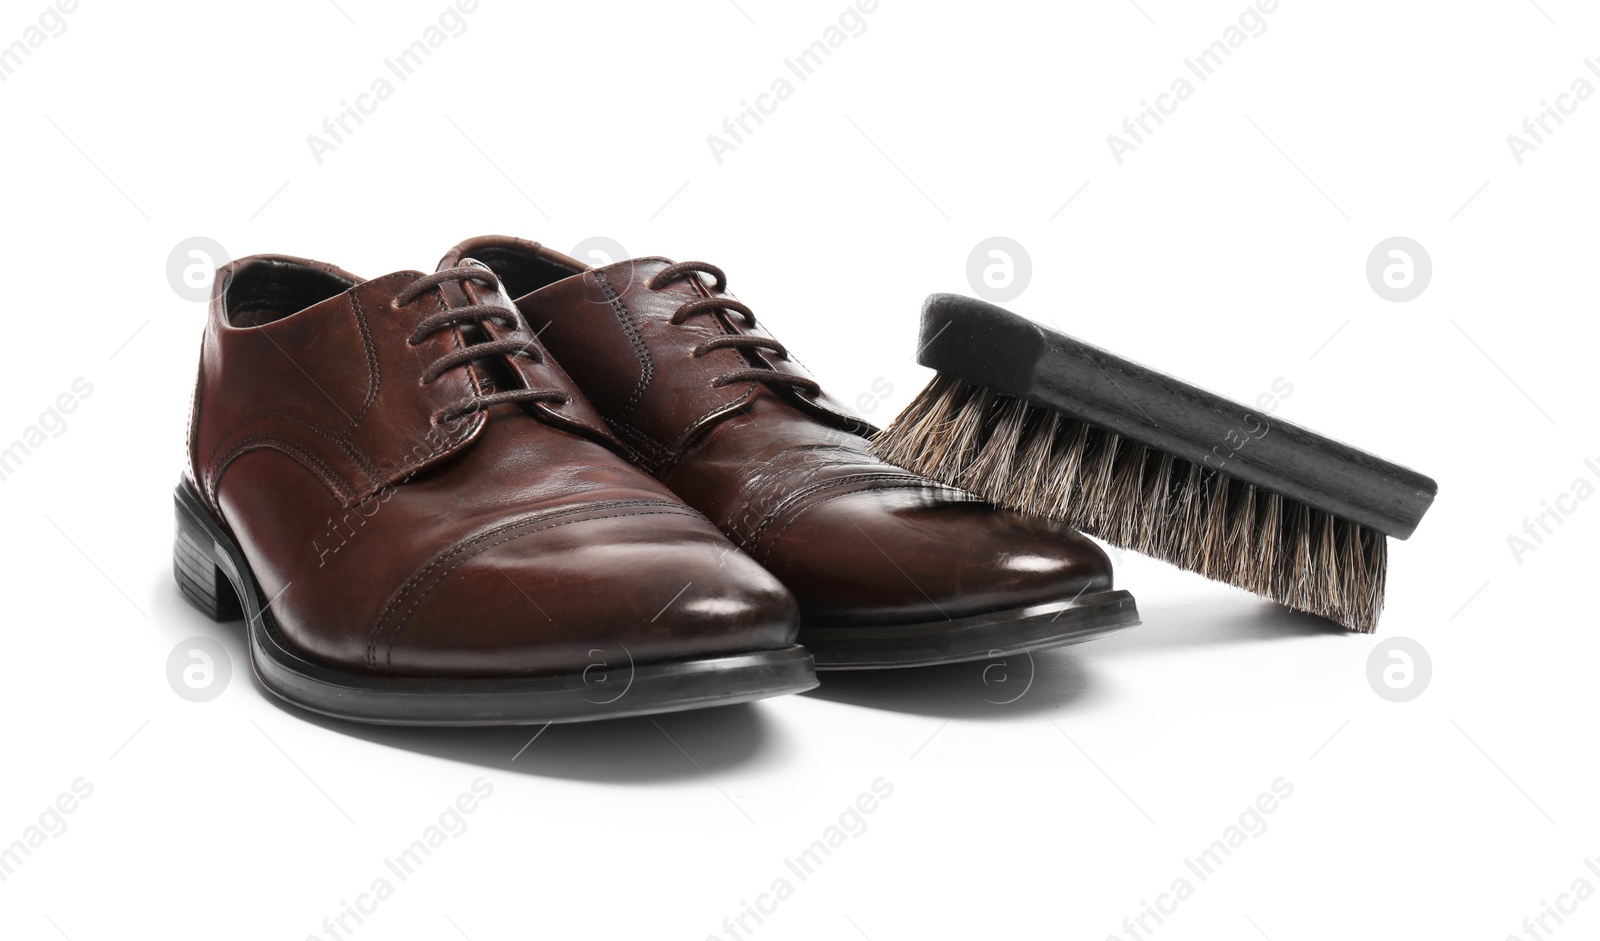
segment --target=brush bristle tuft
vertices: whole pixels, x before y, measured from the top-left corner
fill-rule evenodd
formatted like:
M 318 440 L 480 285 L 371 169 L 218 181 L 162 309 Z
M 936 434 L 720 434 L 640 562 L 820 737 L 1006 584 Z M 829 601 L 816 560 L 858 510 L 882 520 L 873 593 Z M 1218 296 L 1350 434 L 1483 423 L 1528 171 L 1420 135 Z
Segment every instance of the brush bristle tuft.
M 1197 464 L 992 390 L 940 375 L 871 443 L 875 455 L 886 461 L 966 490 L 996 505 L 1061 521 L 1122 548 L 1134 550 L 1363 632 L 1374 630 L 1383 604 L 1387 540 L 1382 534 Z

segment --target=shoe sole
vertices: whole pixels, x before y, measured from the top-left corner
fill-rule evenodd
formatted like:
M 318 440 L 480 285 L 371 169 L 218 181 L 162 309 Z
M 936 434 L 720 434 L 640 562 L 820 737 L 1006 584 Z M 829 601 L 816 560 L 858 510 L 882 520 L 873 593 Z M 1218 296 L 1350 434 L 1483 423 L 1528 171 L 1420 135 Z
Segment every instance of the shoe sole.
M 817 671 L 889 669 L 978 661 L 1083 642 L 1140 623 L 1135 601 L 1128 591 L 1109 590 L 1067 600 L 981 614 L 964 618 L 909 625 L 802 627 L 800 638 L 814 657 Z
M 646 715 L 733 704 L 809 690 L 817 685 L 812 657 L 804 647 L 684 660 L 610 667 L 597 663 L 580 672 L 542 676 L 475 678 L 382 676 L 357 673 L 315 661 L 294 652 L 285 644 L 251 569 L 234 540 L 218 526 L 186 480 L 176 488 L 175 578 L 185 600 L 218 622 L 245 618 L 252 670 L 269 691 L 296 706 L 328 716 L 371 724 L 425 726 L 529 725 Z

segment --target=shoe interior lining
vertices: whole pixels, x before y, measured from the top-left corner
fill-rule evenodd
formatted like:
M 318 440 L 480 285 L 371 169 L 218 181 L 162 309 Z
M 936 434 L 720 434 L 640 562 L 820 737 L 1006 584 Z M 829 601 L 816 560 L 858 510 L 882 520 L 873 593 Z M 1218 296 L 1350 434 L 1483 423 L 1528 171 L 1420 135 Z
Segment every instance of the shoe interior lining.
M 535 255 L 526 251 L 508 247 L 484 246 L 469 253 L 469 257 L 475 258 L 490 267 L 500 279 L 509 297 L 516 299 L 581 272 L 582 268 L 572 268 Z
M 354 282 L 322 269 L 280 260 L 259 260 L 234 271 L 226 293 L 226 309 L 229 322 L 236 327 L 254 327 L 276 321 L 340 294 L 354 286 Z

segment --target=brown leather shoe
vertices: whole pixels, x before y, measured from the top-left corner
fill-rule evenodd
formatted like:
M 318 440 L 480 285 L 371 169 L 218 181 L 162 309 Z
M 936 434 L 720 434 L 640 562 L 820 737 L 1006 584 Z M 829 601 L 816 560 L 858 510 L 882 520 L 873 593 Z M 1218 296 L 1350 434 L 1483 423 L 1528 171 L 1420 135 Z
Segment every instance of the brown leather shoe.
M 1138 622 L 1132 597 L 1113 588 L 1109 560 L 1091 540 L 1055 524 L 1004 511 L 872 457 L 864 445 L 873 428 L 827 395 L 729 293 L 721 270 L 707 264 L 646 257 L 595 269 L 531 242 L 492 235 L 463 242 L 444 257 L 444 269 L 474 258 L 497 272 L 531 326 L 625 444 L 631 459 L 708 517 L 795 593 L 802 613 L 801 639 L 822 669 L 897 667 L 980 659 L 1072 642 Z
M 218 271 L 202 352 L 188 445 L 190 464 L 177 492 L 176 580 L 187 599 L 218 620 L 247 615 L 252 663 L 263 684 L 286 700 L 319 712 L 368 722 L 447 725 L 539 723 L 657 712 L 749 700 L 814 687 L 812 658 L 796 644 L 797 610 L 789 593 L 699 514 L 618 454 L 624 449 L 564 372 L 550 360 L 487 267 L 459 267 L 428 275 L 406 270 L 367 282 L 329 265 L 283 256 L 253 256 Z

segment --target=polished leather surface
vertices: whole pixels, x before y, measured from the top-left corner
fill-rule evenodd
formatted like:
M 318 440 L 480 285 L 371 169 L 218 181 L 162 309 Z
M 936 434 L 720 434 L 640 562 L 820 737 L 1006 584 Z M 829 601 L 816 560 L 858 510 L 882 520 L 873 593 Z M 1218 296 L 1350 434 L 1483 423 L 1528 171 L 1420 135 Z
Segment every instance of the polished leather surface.
M 711 520 L 795 593 L 806 625 L 901 624 L 926 623 L 1062 600 L 1112 587 L 1109 561 L 1095 544 L 1064 526 L 994 508 L 965 494 L 875 459 L 865 447 L 870 426 L 830 396 L 757 381 L 713 385 L 718 376 L 753 367 L 806 376 L 799 364 L 766 351 L 725 348 L 694 355 L 695 347 L 719 336 L 769 336 L 734 313 L 704 312 L 671 324 L 680 305 L 706 297 L 732 297 L 696 276 L 652 287 L 652 280 L 672 263 L 664 258 L 640 258 L 594 269 L 531 242 L 493 235 L 462 243 L 444 257 L 447 266 L 470 256 L 502 273 L 530 325 L 604 417 L 634 460 Z M 543 287 L 528 272 L 544 270 Z
M 398 307 L 396 297 L 424 275 L 405 271 L 364 282 L 331 266 L 280 256 L 256 256 L 231 263 L 219 273 L 204 340 L 189 439 L 189 480 L 250 562 L 285 640 L 301 653 L 343 669 L 375 675 L 520 676 L 582 670 L 593 663 L 646 662 L 788 647 L 798 627 L 794 600 L 775 579 L 733 546 L 705 518 L 619 454 L 625 450 L 567 375 L 549 357 L 501 356 L 492 370 L 475 361 L 422 381 L 428 365 L 472 340 L 517 339 L 541 350 L 527 325 L 484 324 L 479 337 L 454 324 L 411 343 L 422 317 L 476 303 L 511 304 L 499 287 L 449 281 Z M 435 425 L 433 417 L 453 404 L 517 384 L 569 393 L 569 401 L 493 405 Z M 296 312 L 293 285 L 313 269 L 349 288 Z

